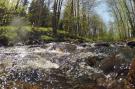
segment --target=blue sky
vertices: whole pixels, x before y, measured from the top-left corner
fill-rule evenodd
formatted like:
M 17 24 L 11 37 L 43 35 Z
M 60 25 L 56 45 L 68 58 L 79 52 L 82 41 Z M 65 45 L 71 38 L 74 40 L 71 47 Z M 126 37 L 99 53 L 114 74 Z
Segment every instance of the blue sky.
M 111 22 L 112 20 L 112 18 L 109 12 L 108 11 L 108 6 L 104 1 L 102 2 L 95 8 L 97 12 L 102 18 L 106 24 L 108 24 L 110 20 Z

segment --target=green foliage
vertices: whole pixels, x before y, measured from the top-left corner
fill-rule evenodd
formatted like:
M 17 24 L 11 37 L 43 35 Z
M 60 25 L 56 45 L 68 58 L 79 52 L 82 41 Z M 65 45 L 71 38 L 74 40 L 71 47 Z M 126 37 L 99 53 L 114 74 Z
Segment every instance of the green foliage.
M 116 34 L 117 32 L 118 34 L 120 39 L 125 39 L 123 40 L 130 38 L 130 37 L 134 37 L 135 35 L 135 29 L 134 31 L 135 26 L 134 19 L 135 19 L 135 15 L 134 12 L 135 14 L 135 9 L 134 4 L 135 6 L 135 1 L 133 0 L 109 0 L 107 1 L 110 8 L 110 10 L 114 18 L 114 22 L 113 22 L 115 29 L 114 29 Z
M 41 40 L 45 42 L 46 41 L 53 41 L 54 39 L 54 38 L 46 35 L 42 35 L 41 38 Z
M 127 1 L 129 0 L 111 0 L 107 1 L 112 3 L 108 4 L 110 5 L 114 18 L 114 22 L 111 22 L 109 26 L 107 27 L 103 20 L 94 10 L 93 8 L 96 4 L 97 0 L 67 0 L 65 8 L 63 8 L 62 12 L 64 12 L 65 13 L 61 14 L 61 8 L 62 6 L 63 0 L 53 0 L 49 2 L 51 0 L 32 0 L 32 2 L 28 4 L 28 0 L 15 0 L 14 2 L 10 2 L 10 0 L 0 0 L 0 27 L 0 37 L 0 41 L 4 41 L 5 39 L 5 44 L 8 43 L 16 43 L 20 41 L 25 42 L 29 40 L 31 44 L 33 41 L 39 43 L 43 41 L 65 41 L 69 40 L 88 41 L 102 41 L 100 40 L 109 41 L 113 41 L 127 38 L 134 35 L 135 33 L 135 25 L 134 21 L 135 17 L 132 13 L 134 13 L 135 8 L 134 7 L 135 3 L 133 0 Z M 49 7 L 53 6 L 53 10 Z M 60 2 L 62 3 L 57 3 Z
M 50 14 L 48 7 L 44 4 L 45 3 L 41 1 L 43 0 L 33 0 L 29 8 L 29 19 L 32 25 L 37 26 L 50 26 L 51 16 L 51 12 Z
M 83 38 L 86 38 L 95 40 L 99 40 L 103 39 L 103 36 L 104 32 L 106 29 L 105 23 L 103 21 L 100 17 L 100 16 L 95 13 L 90 14 L 89 12 L 90 8 L 89 10 L 87 6 L 87 10 L 85 7 L 80 7 L 84 4 L 80 4 L 77 2 L 76 1 L 74 2 L 73 0 L 69 0 L 69 2 L 68 2 L 66 7 L 64 11 L 64 16 L 63 20 L 64 28 L 65 31 L 70 32 L 68 33 L 72 36 L 79 36 Z M 78 4 L 81 5 L 80 6 L 76 6 L 76 4 Z M 73 9 L 76 8 L 77 10 L 77 11 Z
M 1 27 L 0 30 L 0 41 L 1 45 L 8 45 L 10 41 L 14 41 L 12 40 L 18 36 L 16 34 L 12 32 L 12 28 L 10 27 Z M 10 28 L 10 32 L 9 30 Z

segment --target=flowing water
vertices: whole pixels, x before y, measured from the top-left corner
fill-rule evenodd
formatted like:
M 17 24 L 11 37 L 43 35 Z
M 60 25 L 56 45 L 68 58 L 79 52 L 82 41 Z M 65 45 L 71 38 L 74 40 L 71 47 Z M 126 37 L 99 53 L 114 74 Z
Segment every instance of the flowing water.
M 72 44 L 62 42 L 64 43 L 50 43 L 42 45 L 25 46 L 3 47 L 0 48 L 0 89 L 81 89 L 80 87 L 86 84 L 92 84 L 90 85 L 96 84 L 104 86 L 108 86 L 107 81 L 105 85 L 104 83 L 99 81 L 115 78 L 115 79 L 120 80 L 124 79 L 121 75 L 126 76 L 128 72 L 120 72 L 123 70 L 128 70 L 130 63 L 131 59 L 133 58 L 135 53 L 134 49 L 132 49 L 128 47 L 115 46 L 109 47 L 94 47 L 90 44 L 84 47 L 80 45 Z M 108 61 L 110 61 L 115 58 L 118 59 L 112 64 Z

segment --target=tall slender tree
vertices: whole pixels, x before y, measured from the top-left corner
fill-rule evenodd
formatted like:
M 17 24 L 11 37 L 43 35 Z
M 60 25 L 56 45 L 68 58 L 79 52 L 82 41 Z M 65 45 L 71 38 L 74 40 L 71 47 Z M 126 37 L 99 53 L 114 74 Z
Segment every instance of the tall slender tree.
M 48 23 L 46 22 L 49 22 L 47 18 L 49 17 L 49 10 L 47 6 L 46 5 L 45 0 L 33 0 L 31 4 L 30 3 L 29 12 L 29 19 L 32 25 L 33 24 L 35 26 L 48 26 Z
M 115 23 L 119 24 L 117 26 L 117 27 L 119 31 L 120 35 L 120 37 L 124 38 L 124 39 L 132 37 L 130 36 L 135 37 L 135 4 L 134 0 L 109 0 L 107 1 L 109 5 L 110 6 L 111 6 L 112 13 L 115 15 L 113 15 L 115 19 Z
M 56 35 L 57 35 L 57 31 L 60 19 L 62 6 L 63 4 L 63 0 L 54 0 L 53 7 L 53 15 L 52 20 L 53 34 Z

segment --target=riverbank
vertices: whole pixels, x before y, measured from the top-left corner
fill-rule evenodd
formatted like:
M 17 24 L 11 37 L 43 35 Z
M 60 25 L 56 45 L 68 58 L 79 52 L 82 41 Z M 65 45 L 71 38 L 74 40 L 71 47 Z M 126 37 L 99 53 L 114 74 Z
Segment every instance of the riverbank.
M 58 32 L 57 36 L 54 36 L 52 30 L 52 28 L 35 27 L 25 26 L 21 27 L 23 26 L 18 27 L 20 26 L 17 27 L 13 26 L 2 26 L 4 27 L 0 27 L 0 45 L 9 46 L 14 45 L 21 42 L 22 43 L 26 45 L 39 44 L 51 42 L 65 42 L 63 41 L 68 42 L 86 42 L 90 41 L 90 39 L 82 37 L 71 35 L 71 34 L 67 32 L 62 30 L 58 30 Z
M 19 27 L 18 25 L 17 27 L 13 26 L 3 26 L 1 27 L 0 28 L 0 45 L 3 46 L 11 46 L 15 45 L 19 43 L 21 43 L 25 45 L 32 45 L 37 44 L 39 45 L 44 43 L 55 42 L 71 42 L 76 43 L 80 44 L 78 43 L 92 42 L 90 43 L 96 42 L 94 43 L 98 42 L 102 42 L 117 43 L 122 43 L 122 42 L 124 43 L 125 41 L 122 41 L 118 39 L 116 40 L 112 40 L 108 38 L 110 37 L 96 39 L 92 37 L 84 37 L 78 36 L 76 35 L 78 34 L 74 35 L 63 30 L 58 30 L 58 32 L 57 36 L 54 36 L 52 30 L 52 28 L 48 27 L 49 28 L 39 27 L 22 26 Z M 128 41 L 132 41 L 135 39 L 131 39 Z

